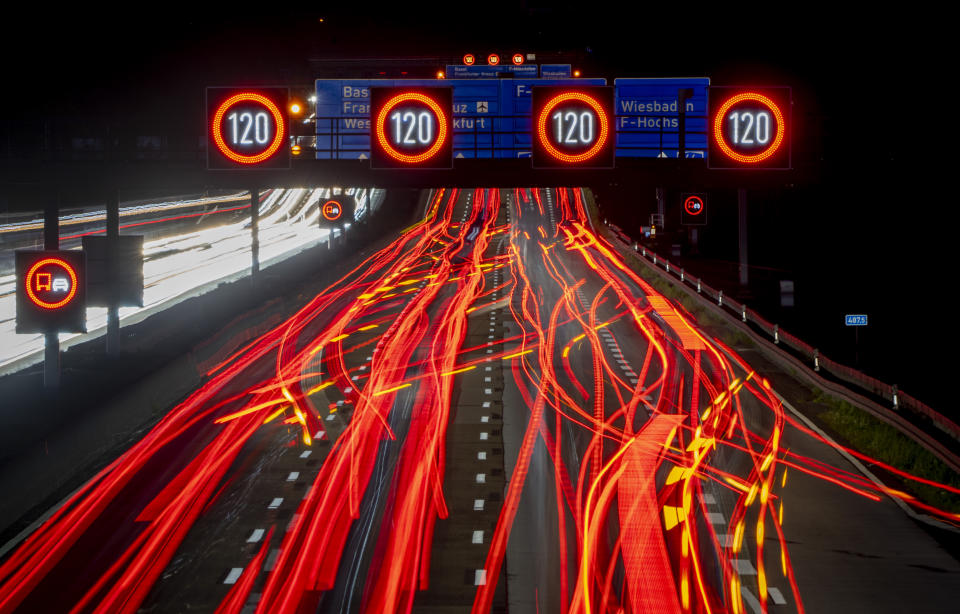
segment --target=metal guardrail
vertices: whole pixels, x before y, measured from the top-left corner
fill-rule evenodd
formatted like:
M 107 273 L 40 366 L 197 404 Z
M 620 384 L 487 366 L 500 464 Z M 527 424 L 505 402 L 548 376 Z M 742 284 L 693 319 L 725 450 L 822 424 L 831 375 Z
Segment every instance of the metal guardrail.
M 715 302 L 721 309 L 745 323 L 750 323 L 769 337 L 774 344 L 785 346 L 804 359 L 816 372 L 825 371 L 838 380 L 854 386 L 872 395 L 886 400 L 891 403 L 893 410 L 907 409 L 929 420 L 932 424 L 955 440 L 960 441 L 960 425 L 914 397 L 899 390 L 896 385 L 888 384 L 851 367 L 839 363 L 823 355 L 818 349 L 763 318 L 755 311 L 725 295 L 723 291 L 711 287 L 698 278 L 673 265 L 667 260 L 632 239 L 614 224 L 606 224 L 618 240 L 680 283 L 690 287 Z

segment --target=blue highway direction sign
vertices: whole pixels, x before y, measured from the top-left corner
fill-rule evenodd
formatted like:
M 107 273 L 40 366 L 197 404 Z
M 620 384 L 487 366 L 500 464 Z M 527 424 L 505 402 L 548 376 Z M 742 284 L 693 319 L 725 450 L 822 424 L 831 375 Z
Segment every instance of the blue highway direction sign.
M 708 147 L 707 134 L 707 91 L 710 81 L 705 77 L 692 78 L 618 78 L 614 80 L 617 141 L 616 156 L 621 157 L 678 157 L 681 111 L 684 115 L 685 129 L 685 158 L 705 158 Z
M 605 79 L 481 79 L 353 79 L 316 81 L 316 114 L 317 120 L 316 159 L 369 159 L 371 155 L 370 138 L 370 88 L 375 87 L 453 87 L 453 158 L 522 158 L 531 156 L 531 95 L 533 86 L 577 86 L 606 85 Z M 524 68 L 511 65 L 496 68 Z

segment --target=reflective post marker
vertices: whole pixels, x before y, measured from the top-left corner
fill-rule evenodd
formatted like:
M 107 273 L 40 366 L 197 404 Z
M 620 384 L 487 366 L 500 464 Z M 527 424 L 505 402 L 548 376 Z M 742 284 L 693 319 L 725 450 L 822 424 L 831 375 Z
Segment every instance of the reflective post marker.
M 111 189 L 108 193 L 106 207 L 106 234 L 111 248 L 107 250 L 110 257 L 107 263 L 108 271 L 112 273 L 114 264 L 113 258 L 117 253 L 114 248 L 119 237 L 119 195 L 117 189 Z M 119 353 L 120 343 L 120 328 L 118 306 L 114 300 L 107 306 L 108 312 L 106 342 L 106 351 L 108 355 L 115 355 Z M 109 279 L 113 279 L 111 273 Z
M 259 238 L 258 233 L 259 211 L 259 189 L 253 187 L 250 191 L 251 199 L 251 252 L 252 256 L 251 273 L 251 278 L 259 273 Z
M 55 391 L 60 385 L 60 357 L 58 332 L 49 330 L 45 335 L 44 378 L 44 388 Z M 57 197 L 55 193 L 49 195 L 44 215 L 44 249 L 49 250 L 59 250 L 59 226 Z

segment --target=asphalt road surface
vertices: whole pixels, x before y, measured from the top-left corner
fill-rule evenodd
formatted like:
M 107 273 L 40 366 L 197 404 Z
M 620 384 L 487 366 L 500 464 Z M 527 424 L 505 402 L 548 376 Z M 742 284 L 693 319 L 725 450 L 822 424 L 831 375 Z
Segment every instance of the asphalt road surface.
M 699 329 L 693 317 L 638 276 L 592 228 L 589 192 L 566 189 L 439 189 L 431 192 L 423 219 L 313 299 L 301 311 L 212 369 L 206 383 L 76 494 L 0 562 L 0 612 L 559 612 L 954 612 L 960 592 L 960 565 L 892 501 L 923 505 L 868 479 L 788 405 L 749 362 Z M 956 515 L 927 508 L 923 512 L 950 524 L 960 521 Z

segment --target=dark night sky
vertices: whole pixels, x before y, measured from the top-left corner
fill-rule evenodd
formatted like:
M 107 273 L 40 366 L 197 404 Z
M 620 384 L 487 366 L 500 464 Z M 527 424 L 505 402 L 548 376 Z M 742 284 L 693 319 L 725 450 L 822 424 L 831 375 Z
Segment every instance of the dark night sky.
M 930 363 L 928 377 L 916 363 L 926 348 L 949 346 L 958 339 L 929 316 L 945 292 L 926 293 L 938 273 L 908 265 L 908 256 L 952 268 L 953 219 L 940 205 L 952 186 L 955 130 L 942 131 L 948 123 L 946 60 L 954 58 L 945 17 L 928 14 L 839 13 L 837 4 L 769 7 L 724 3 L 705 14 L 693 4 L 639 3 L 616 5 L 593 2 L 554 4 L 531 2 L 453 2 L 445 4 L 418 4 L 384 10 L 366 2 L 349 11 L 325 10 L 323 3 L 289 5 L 280 12 L 252 11 L 218 3 L 215 10 L 186 5 L 130 4 L 121 12 L 91 14 L 82 3 L 64 11 L 35 10 L 8 15 L 0 42 L 5 80 L 18 95 L 3 97 L 4 118 L 98 114 L 110 117 L 192 114 L 199 108 L 204 85 L 311 82 L 309 58 L 364 56 L 460 56 L 463 52 L 567 51 L 584 55 L 584 76 L 710 76 L 714 83 L 788 84 L 794 87 L 795 115 L 810 128 L 794 142 L 794 165 L 812 165 L 820 170 L 812 200 L 775 216 L 778 227 L 756 229 L 770 238 L 756 252 L 766 265 L 820 267 L 827 286 L 845 286 L 846 295 L 835 310 L 886 309 L 893 324 L 884 337 L 879 375 L 896 379 L 898 369 L 913 366 L 913 389 L 949 378 L 948 366 Z M 926 395 L 942 407 L 951 397 L 945 392 Z

